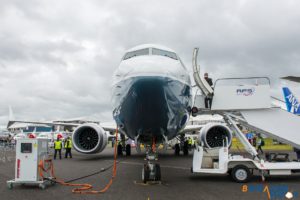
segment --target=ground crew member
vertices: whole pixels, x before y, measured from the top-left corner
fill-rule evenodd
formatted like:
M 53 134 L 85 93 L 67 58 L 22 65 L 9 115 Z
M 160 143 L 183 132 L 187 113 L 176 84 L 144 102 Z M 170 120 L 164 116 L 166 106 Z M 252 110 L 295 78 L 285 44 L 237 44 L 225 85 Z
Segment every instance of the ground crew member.
M 69 157 L 68 156 L 68 154 L 71 159 L 72 157 L 72 153 L 71 152 L 72 146 L 72 142 L 70 138 L 71 137 L 68 137 L 64 145 L 66 151 L 65 154 L 65 158 Z
M 205 97 L 205 108 L 211 108 L 212 100 L 212 98 L 210 97 Z M 212 87 L 213 83 L 212 79 L 208 77 L 208 73 L 205 73 L 204 76 L 204 78 L 208 84 Z
M 264 140 L 263 140 L 262 136 L 258 136 L 258 140 L 257 144 L 258 144 L 257 152 L 261 151 L 262 155 L 264 153 L 262 149 L 262 146 L 266 145 L 265 144 Z
M 195 141 L 193 137 L 191 138 L 192 148 L 195 148 Z
M 188 140 L 188 144 L 190 150 L 192 147 L 192 140 L 189 136 Z
M 56 159 L 57 151 L 59 153 L 59 157 L 61 160 L 61 154 L 62 144 L 62 140 L 61 142 L 59 137 L 57 137 L 57 139 L 54 143 L 54 147 L 55 151 L 54 156 L 54 161 Z
M 256 147 L 256 142 L 257 138 L 254 134 L 253 139 L 253 146 Z
M 113 137 L 112 139 L 112 149 L 114 147 L 115 143 L 115 139 Z
M 246 137 L 251 145 L 253 145 L 253 133 L 249 132 L 246 131 Z

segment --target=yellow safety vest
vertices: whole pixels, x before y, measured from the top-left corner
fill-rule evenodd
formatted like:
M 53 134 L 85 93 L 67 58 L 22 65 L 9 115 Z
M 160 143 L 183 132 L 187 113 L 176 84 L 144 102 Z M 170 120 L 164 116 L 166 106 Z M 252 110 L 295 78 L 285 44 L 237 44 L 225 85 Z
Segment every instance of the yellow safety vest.
M 70 139 L 66 141 L 64 145 L 65 148 L 72 148 L 72 141 Z
M 55 141 L 54 143 L 54 147 L 56 150 L 60 150 L 62 146 L 62 142 L 60 141 Z

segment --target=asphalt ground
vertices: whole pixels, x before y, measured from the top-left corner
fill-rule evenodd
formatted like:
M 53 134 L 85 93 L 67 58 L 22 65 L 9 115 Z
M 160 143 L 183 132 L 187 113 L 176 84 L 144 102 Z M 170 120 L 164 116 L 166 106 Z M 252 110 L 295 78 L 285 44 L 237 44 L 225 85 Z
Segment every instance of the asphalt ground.
M 139 200 L 186 199 L 204 200 L 215 199 L 247 199 L 251 200 L 262 199 L 268 199 L 267 189 L 273 191 L 272 199 L 284 199 L 283 195 L 275 195 L 274 191 L 283 191 L 287 189 L 295 194 L 293 199 L 300 199 L 297 193 L 300 192 L 300 174 L 286 177 L 273 177 L 267 178 L 266 182 L 262 182 L 259 175 L 254 176 L 250 182 L 246 184 L 234 183 L 228 175 L 205 175 L 193 174 L 189 171 L 192 164 L 192 153 L 188 156 L 175 156 L 171 149 L 159 156 L 159 161 L 161 165 L 162 177 L 162 182 L 159 184 L 143 184 L 141 180 L 141 172 L 144 161 L 144 156 L 136 154 L 134 148 L 132 151 L 133 155 L 129 157 L 123 156 L 118 158 L 117 172 L 117 176 L 109 190 L 102 194 L 91 195 L 77 194 L 73 194 L 71 191 L 73 187 L 59 185 L 49 186 L 45 191 L 35 186 L 16 186 L 11 190 L 7 189 L 6 181 L 14 178 L 14 154 L 13 150 L 0 151 L 0 195 L 0 200 L 15 200 L 20 199 L 27 200 L 44 199 L 42 200 L 85 199 L 102 199 Z M 55 160 L 54 163 L 56 176 L 66 181 L 75 179 L 89 174 L 96 173 L 95 175 L 74 181 L 73 183 L 88 183 L 93 185 L 95 189 L 101 189 L 107 184 L 111 177 L 112 173 L 112 168 L 97 174 L 102 168 L 106 168 L 111 166 L 113 162 L 113 148 L 107 147 L 103 152 L 95 155 L 84 155 L 74 152 L 72 159 Z

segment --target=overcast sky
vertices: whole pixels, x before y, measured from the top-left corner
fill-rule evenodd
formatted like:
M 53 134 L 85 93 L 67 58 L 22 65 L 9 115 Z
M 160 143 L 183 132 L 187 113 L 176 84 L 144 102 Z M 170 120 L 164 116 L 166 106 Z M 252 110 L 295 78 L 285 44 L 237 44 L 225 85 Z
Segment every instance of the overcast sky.
M 118 65 L 125 50 L 139 44 L 146 43 L 157 43 L 170 47 L 176 51 L 190 70 L 193 47 L 200 47 L 199 61 L 202 67 L 209 72 L 213 79 L 224 77 L 255 76 L 270 76 L 272 81 L 273 94 L 281 97 L 279 77 L 287 75 L 300 75 L 300 1 L 294 0 L 271 1 L 251 0 L 222 1 L 204 0 L 185 1 L 164 0 L 152 1 L 130 0 L 62 0 L 58 1 L 34 0 L 0 0 L 0 124 L 5 125 L 8 119 L 8 106 L 11 105 L 16 119 L 39 120 L 46 120 L 87 116 L 97 118 L 101 121 L 108 121 L 112 119 L 110 100 L 110 87 L 112 74 Z M 300 99 L 300 90 L 298 85 L 294 84 L 290 86 Z

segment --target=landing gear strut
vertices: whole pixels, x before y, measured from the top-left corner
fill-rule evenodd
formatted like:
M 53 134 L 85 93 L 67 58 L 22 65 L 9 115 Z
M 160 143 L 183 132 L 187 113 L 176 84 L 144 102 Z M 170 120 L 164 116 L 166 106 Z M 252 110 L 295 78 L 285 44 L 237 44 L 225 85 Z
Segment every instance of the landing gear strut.
M 180 144 L 175 144 L 175 155 L 178 156 L 180 155 Z
M 127 144 L 125 148 L 126 152 L 126 156 L 130 156 L 131 154 L 131 145 L 129 144 Z
M 183 153 L 186 157 L 188 155 L 189 151 L 188 141 L 185 140 L 183 146 Z
M 189 153 L 189 145 L 187 140 L 186 140 L 184 135 L 181 135 L 179 139 L 180 140 L 180 144 L 175 144 L 174 148 L 175 152 L 175 155 L 178 156 L 180 155 L 180 150 L 182 150 L 184 155 L 187 156 Z
M 132 145 L 128 144 L 125 146 L 125 150 L 126 156 L 130 156 L 131 154 L 131 146 Z M 123 148 L 122 144 L 118 144 L 117 149 L 118 156 L 122 156 L 123 154 Z
M 130 156 L 131 154 L 131 146 L 130 144 L 126 144 L 125 139 L 125 135 L 121 134 L 121 140 L 117 147 L 117 150 L 118 156 L 122 156 L 123 155 L 123 151 L 125 151 L 126 155 L 126 156 Z
M 118 156 L 122 156 L 123 155 L 123 151 L 122 146 L 121 144 L 118 144 L 117 148 L 117 152 Z
M 146 146 L 146 157 L 147 163 L 144 164 L 142 171 L 142 179 L 144 183 L 146 183 L 150 181 L 160 181 L 161 179 L 161 172 L 160 165 L 156 163 L 153 162 L 157 160 L 157 156 L 156 147 L 154 141 L 152 146 Z

